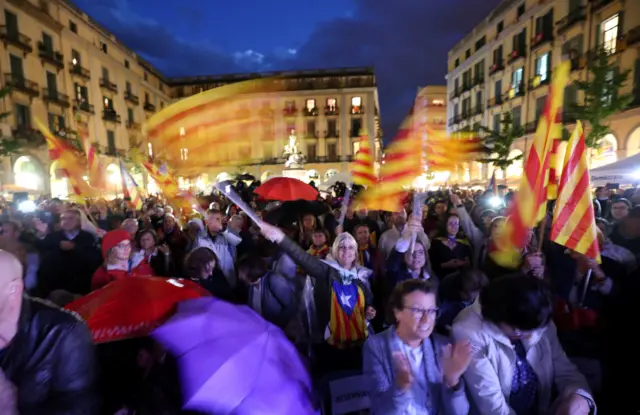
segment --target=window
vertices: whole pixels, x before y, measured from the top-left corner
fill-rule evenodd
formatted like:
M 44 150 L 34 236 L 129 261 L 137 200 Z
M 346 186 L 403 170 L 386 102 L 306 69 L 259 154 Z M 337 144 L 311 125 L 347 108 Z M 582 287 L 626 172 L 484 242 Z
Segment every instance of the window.
M 360 114 L 362 109 L 362 98 L 358 96 L 351 98 L 351 113 L 354 114 Z
M 498 80 L 495 82 L 494 91 L 495 103 L 497 104 L 501 103 L 502 99 L 502 80 Z
M 30 111 L 29 107 L 21 104 L 15 104 L 15 110 L 16 124 L 18 127 L 27 128 L 31 128 Z
M 484 71 L 485 65 L 484 60 L 479 61 L 481 62 L 476 63 L 474 67 L 474 71 L 475 79 L 476 83 L 483 82 L 484 80 Z
M 52 52 L 54 48 L 53 47 L 53 38 L 49 35 L 48 34 L 43 32 L 42 35 L 42 47 L 44 51 L 48 52 Z
M 475 50 L 476 52 L 482 48 L 486 43 L 486 36 L 484 36 L 478 40 L 475 45 Z
M 128 81 L 126 81 L 125 85 L 125 89 L 126 93 L 129 93 L 129 95 L 132 91 L 131 87 L 131 83 Z
M 330 112 L 335 112 L 337 109 L 337 100 L 334 98 L 330 98 L 326 100 L 326 102 L 327 110 Z
M 536 99 L 535 114 L 535 120 L 536 124 L 538 122 L 545 107 L 547 99 L 547 96 L 541 96 Z
M 337 124 L 337 120 L 333 119 L 328 119 L 327 122 L 327 132 L 326 137 L 329 138 L 334 138 L 338 137 Z
M 454 118 L 458 117 L 459 113 L 459 106 L 457 102 L 454 106 Z
M 305 103 L 305 109 L 309 112 L 310 112 L 316 108 L 316 100 L 314 99 L 307 99 Z
M 78 28 L 76 23 L 70 20 L 69 21 L 69 27 L 70 31 L 77 34 L 78 32 Z
M 477 91 L 476 94 L 475 106 L 476 112 L 478 112 L 482 111 L 482 107 L 483 101 L 482 91 Z
M 306 138 L 316 138 L 316 124 L 315 120 L 308 120 L 306 124 Z
M 148 74 L 145 72 L 144 71 L 143 77 L 144 81 L 148 81 Z M 201 90 L 200 92 L 202 92 Z
M 150 98 L 149 93 L 145 92 L 144 94 L 145 98 L 145 101 L 143 101 L 147 104 L 150 103 Z
M 102 78 L 106 81 L 110 80 L 109 79 L 109 71 L 106 67 L 102 67 Z
M 24 79 L 23 60 L 19 57 L 12 54 L 10 56 L 10 61 L 11 75 L 14 80 L 21 81 Z
M 521 106 L 517 106 L 512 109 L 513 128 L 520 128 L 522 124 L 521 119 Z
M 130 65 L 129 61 L 125 59 L 124 62 L 124 64 L 125 68 L 130 69 Z
M 520 93 L 523 81 L 523 69 L 522 67 L 517 69 L 512 73 L 512 78 L 511 87 L 514 91 L 516 95 Z
M 127 111 L 128 118 L 127 118 L 129 123 L 133 123 L 134 121 L 134 112 L 132 108 L 128 108 Z
M 352 143 L 352 154 L 354 154 L 354 155 L 358 153 L 360 148 L 360 142 L 358 141 L 356 141 Z
M 101 49 L 103 52 L 104 53 L 108 53 L 108 46 L 105 42 L 101 42 Z
M 462 114 L 463 118 L 469 117 L 470 113 L 471 101 L 469 97 L 465 98 L 464 98 L 462 102 Z
M 517 12 L 517 17 L 520 18 L 523 14 L 524 16 L 525 10 L 525 5 L 524 3 L 519 6 L 518 5 Z
M 606 105 L 610 105 L 612 98 L 612 94 L 616 92 L 611 90 L 612 82 L 615 73 L 615 69 L 611 69 L 606 75 L 605 80 L 605 84 L 603 88 L 604 89 L 602 97 L 602 102 Z
M 285 104 L 285 109 L 289 112 L 295 110 L 295 101 L 286 101 Z
M 81 66 L 81 56 L 79 52 L 77 50 L 73 49 L 71 50 L 72 62 L 74 66 L 78 65 Z
M 351 137 L 358 137 L 360 136 L 360 132 L 362 128 L 362 120 L 359 118 L 352 118 L 351 121 Z
M 496 29 L 498 36 L 504 29 L 504 21 L 500 21 L 500 23 L 499 21 L 496 27 Z
M 116 146 L 115 135 L 114 131 L 110 130 L 107 130 L 107 152 L 110 154 L 115 154 L 116 152 Z
M 328 145 L 327 143 L 327 153 L 328 159 L 329 161 L 333 161 L 338 159 L 337 148 L 337 144 L 333 143 L 329 143 Z
M 65 121 L 64 116 L 50 113 L 49 112 L 48 117 L 49 128 L 53 133 L 64 131 L 65 129 Z
M 444 100 L 440 99 L 436 99 L 432 100 L 432 105 L 437 106 L 444 106 L 445 104 Z
M 47 88 L 49 89 L 49 93 L 52 94 L 57 94 L 57 78 L 56 73 L 46 71 L 46 78 Z
M 104 97 L 103 101 L 105 109 L 108 110 L 112 110 L 114 109 L 113 105 L 113 101 L 112 99 L 108 97 Z
M 76 99 L 78 102 L 83 103 L 88 103 L 89 101 L 88 92 L 88 88 L 75 82 Z
M 18 21 L 16 15 L 6 10 L 5 11 L 5 22 L 7 33 L 7 35 L 16 37 L 19 33 Z
M 536 76 L 539 76 L 539 81 L 544 82 L 548 81 L 550 68 L 550 53 L 548 52 L 536 58 L 535 65 L 535 72 Z
M 307 156 L 308 160 L 312 161 L 316 160 L 317 156 L 316 149 L 316 145 L 314 144 L 311 144 L 307 145 Z
M 290 134 L 295 134 L 295 124 L 287 124 L 286 128 L 286 132 L 287 136 L 292 135 Z
M 503 58 L 503 46 L 501 45 L 493 51 L 493 64 L 496 68 L 496 69 L 502 66 Z
M 465 52 L 465 59 L 469 59 L 471 55 L 471 50 L 469 49 L 468 48 Z
M 496 133 L 500 133 L 501 131 L 501 115 L 499 112 L 498 114 L 494 114 L 493 119 L 493 131 Z
M 460 59 L 458 58 L 456 58 L 454 63 L 454 67 L 457 68 L 460 64 Z
M 616 14 L 603 22 L 601 26 L 602 30 L 603 48 L 609 53 L 615 53 L 617 44 L 618 33 L 619 29 L 619 16 L 620 15 Z
M 572 110 L 573 106 L 577 104 L 578 90 L 576 84 L 568 84 L 564 91 L 564 108 L 570 111 Z

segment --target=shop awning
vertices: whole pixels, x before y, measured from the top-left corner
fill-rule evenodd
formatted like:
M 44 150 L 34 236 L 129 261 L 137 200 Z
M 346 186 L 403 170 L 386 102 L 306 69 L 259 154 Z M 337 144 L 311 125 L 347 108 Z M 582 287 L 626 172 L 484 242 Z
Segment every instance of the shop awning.
M 594 186 L 603 186 L 609 183 L 628 184 L 640 183 L 640 153 L 633 156 L 628 157 L 613 163 L 593 169 L 590 173 L 591 177 L 591 184 Z

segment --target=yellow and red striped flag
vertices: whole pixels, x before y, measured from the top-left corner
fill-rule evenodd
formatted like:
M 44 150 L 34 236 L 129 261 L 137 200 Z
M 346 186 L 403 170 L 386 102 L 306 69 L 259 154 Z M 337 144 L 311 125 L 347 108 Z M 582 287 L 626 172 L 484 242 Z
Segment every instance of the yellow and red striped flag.
M 79 113 L 76 113 L 76 123 L 79 137 L 85 151 L 87 159 L 87 167 L 90 186 L 96 189 L 104 189 L 106 184 L 105 172 L 102 167 L 98 152 L 90 141 L 87 124 L 82 121 Z
M 129 198 L 128 205 L 136 210 L 142 210 L 143 200 L 140 188 L 139 187 L 129 172 L 126 168 L 123 161 L 120 159 L 120 169 L 123 191 L 123 195 L 125 199 Z
M 374 171 L 374 159 L 370 144 L 368 135 L 362 133 L 359 142 L 359 149 L 355 156 L 351 166 L 352 170 L 353 183 L 359 185 L 370 187 L 374 185 L 377 181 Z
M 89 185 L 83 178 L 86 171 L 86 159 L 69 144 L 55 136 L 37 117 L 34 121 L 46 140 L 50 161 L 58 163 L 57 167 L 63 176 L 67 178 L 72 188 L 73 194 L 83 198 L 88 198 L 97 196 L 97 192 L 89 186 Z
M 562 174 L 559 186 L 559 190 L 554 212 L 550 236 L 551 241 L 555 242 L 572 250 L 600 262 L 600 248 L 598 244 L 595 217 L 592 201 L 587 155 L 588 150 L 586 146 L 584 132 L 581 122 L 578 121 L 575 129 L 568 143 L 565 155 Z
M 427 128 L 427 141 L 426 145 L 427 163 L 430 171 L 436 171 L 449 170 L 462 163 L 477 160 L 485 150 L 482 140 L 476 133 L 470 132 L 457 132 L 447 136 L 446 130 Z
M 564 90 L 568 81 L 570 69 L 570 62 L 564 62 L 555 69 L 546 104 L 538 125 L 535 137 L 526 160 L 524 171 L 519 189 L 515 197 L 514 202 L 503 227 L 493 239 L 489 249 L 489 255 L 500 266 L 514 268 L 520 264 L 521 258 L 521 252 L 525 245 L 528 230 L 534 227 L 546 214 L 548 192 L 550 160 L 555 139 L 562 135 L 562 124 L 558 120 L 563 107 Z
M 385 151 L 383 163 L 380 169 L 380 178 L 377 184 L 363 192 L 360 198 L 361 206 L 371 210 L 381 210 L 395 212 L 402 210 L 406 192 L 405 188 L 411 185 L 417 176 L 422 175 L 422 157 L 420 149 L 422 144 L 421 139 L 413 127 L 413 120 L 410 115 L 403 123 L 396 136 Z

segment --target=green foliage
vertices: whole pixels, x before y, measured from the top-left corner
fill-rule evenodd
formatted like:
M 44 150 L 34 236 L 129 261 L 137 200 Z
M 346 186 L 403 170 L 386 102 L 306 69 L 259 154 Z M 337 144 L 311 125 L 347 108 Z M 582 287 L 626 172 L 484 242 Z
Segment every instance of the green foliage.
M 524 128 L 515 126 L 513 122 L 513 117 L 511 112 L 505 112 L 502 117 L 501 124 L 501 131 L 498 132 L 483 126 L 479 126 L 479 130 L 487 135 L 485 139 L 491 150 L 492 157 L 478 160 L 483 163 L 491 163 L 497 168 L 501 170 L 506 174 L 507 168 L 517 161 L 523 158 L 522 154 L 516 156 L 510 157 L 512 147 L 515 142 L 524 135 Z
M 23 144 L 20 141 L 13 137 L 0 137 L 0 156 L 6 156 L 17 153 L 21 149 Z M 0 100 L 4 99 L 11 91 L 9 87 L 5 87 L 0 89 Z M 0 122 L 10 116 L 12 112 L 6 112 L 4 113 L 0 113 Z
M 606 121 L 609 117 L 625 110 L 633 102 L 633 96 L 629 94 L 619 95 L 620 89 L 624 86 L 630 74 L 629 70 L 621 72 L 617 66 L 611 62 L 611 55 L 606 49 L 601 47 L 594 54 L 589 56 L 587 64 L 588 75 L 587 80 L 577 80 L 574 84 L 584 95 L 584 100 L 582 104 L 574 105 L 571 110 L 577 119 L 588 123 L 590 127 L 589 134 L 585 137 L 587 146 L 591 148 L 598 148 L 602 139 L 612 131 Z

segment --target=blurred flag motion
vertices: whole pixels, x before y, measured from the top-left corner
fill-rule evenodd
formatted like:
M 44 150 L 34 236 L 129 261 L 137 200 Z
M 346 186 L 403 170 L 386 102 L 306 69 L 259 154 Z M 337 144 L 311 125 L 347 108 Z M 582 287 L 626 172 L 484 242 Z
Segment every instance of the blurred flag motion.
M 369 136 L 366 134 L 361 134 L 359 141 L 359 148 L 355 156 L 351 166 L 352 176 L 354 184 L 370 187 L 374 185 L 377 180 L 374 169 L 374 159 L 369 140 Z
M 526 238 L 529 230 L 538 224 L 544 217 L 546 213 L 550 167 L 554 142 L 562 136 L 562 124 L 559 116 L 563 109 L 564 90 L 568 80 L 570 69 L 570 62 L 565 62 L 556 67 L 544 110 L 541 116 L 534 139 L 527 158 L 519 189 L 514 199 L 514 203 L 503 226 L 489 248 L 489 255 L 499 266 L 514 268 L 520 264 L 521 258 L 521 252 L 527 242 Z

